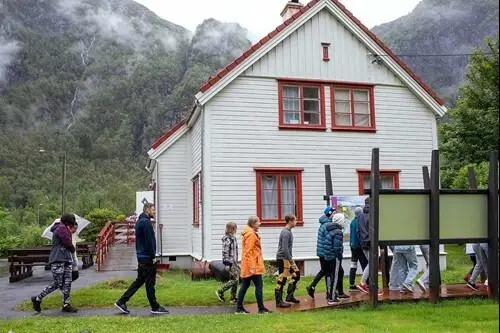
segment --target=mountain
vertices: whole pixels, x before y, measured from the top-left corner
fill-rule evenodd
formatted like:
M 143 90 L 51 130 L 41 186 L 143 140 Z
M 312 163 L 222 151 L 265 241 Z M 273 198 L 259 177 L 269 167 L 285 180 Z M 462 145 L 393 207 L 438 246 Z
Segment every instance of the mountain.
M 499 28 L 499 4 L 497 0 L 422 0 L 411 13 L 394 21 L 374 27 L 372 31 L 385 42 L 396 54 L 407 55 L 440 55 L 469 54 L 476 48 L 484 46 L 484 37 L 489 36 L 498 36 Z M 469 56 L 402 56 L 403 60 L 411 67 L 446 100 L 448 105 L 455 105 L 457 88 L 463 80 Z
M 57 211 L 60 196 L 61 176 L 60 157 L 65 150 L 68 156 L 67 196 L 68 208 L 82 214 L 89 208 L 102 204 L 124 211 L 133 209 L 135 191 L 148 186 L 147 173 L 144 172 L 145 154 L 154 138 L 180 119 L 191 109 L 194 97 L 202 82 L 231 59 L 249 47 L 246 30 L 237 24 L 223 23 L 210 19 L 200 24 L 194 32 L 160 18 L 146 8 L 131 0 L 2 0 L 0 4 L 0 189 L 0 207 L 33 207 L 41 202 Z M 46 154 L 38 153 L 42 147 Z

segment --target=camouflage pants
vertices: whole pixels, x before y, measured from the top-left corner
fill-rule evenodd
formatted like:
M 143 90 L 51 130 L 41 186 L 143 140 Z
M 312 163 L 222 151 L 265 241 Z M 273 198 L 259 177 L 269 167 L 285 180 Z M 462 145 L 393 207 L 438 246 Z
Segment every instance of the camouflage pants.
M 219 291 L 223 293 L 228 290 L 231 289 L 231 299 L 236 299 L 237 288 L 239 280 L 240 270 L 239 266 L 237 264 L 233 264 L 230 269 L 229 272 L 230 276 L 230 280 L 225 283 Z
M 46 296 L 58 289 L 60 289 L 63 295 L 63 305 L 70 304 L 70 297 L 72 278 L 72 267 L 71 263 L 55 263 L 51 265 L 51 269 L 53 277 L 53 282 L 44 289 L 36 299 L 41 300 Z

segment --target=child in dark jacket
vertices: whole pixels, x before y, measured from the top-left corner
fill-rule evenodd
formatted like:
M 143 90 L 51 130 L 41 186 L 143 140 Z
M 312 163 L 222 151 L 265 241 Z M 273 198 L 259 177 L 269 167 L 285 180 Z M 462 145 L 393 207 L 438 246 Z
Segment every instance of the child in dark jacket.
M 225 235 L 222 239 L 222 255 L 223 263 L 230 276 L 230 280 L 223 285 L 223 287 L 215 292 L 216 296 L 221 302 L 225 302 L 224 292 L 230 289 L 231 291 L 231 296 L 230 303 L 235 304 L 237 300 L 237 288 L 239 280 L 240 269 L 238 263 L 238 243 L 236 237 L 237 225 L 233 222 L 228 222 L 226 225 Z
M 337 214 L 331 223 L 327 224 L 325 229 L 326 233 L 326 241 L 324 249 L 325 271 L 325 279 L 327 291 L 327 301 L 330 306 L 339 302 L 339 299 L 337 293 L 337 284 L 339 283 L 339 279 L 343 278 L 342 270 L 339 268 L 342 264 L 343 252 L 343 237 L 342 226 L 345 222 L 342 214 Z
M 358 260 L 360 263 L 363 271 L 368 262 L 363 252 L 360 241 L 358 237 L 358 227 L 359 217 L 363 212 L 363 208 L 357 207 L 354 212 L 355 212 L 355 218 L 351 221 L 350 226 L 350 237 L 351 259 L 351 264 L 350 268 L 349 277 L 350 290 L 354 291 L 358 290 L 355 283 L 356 273 Z

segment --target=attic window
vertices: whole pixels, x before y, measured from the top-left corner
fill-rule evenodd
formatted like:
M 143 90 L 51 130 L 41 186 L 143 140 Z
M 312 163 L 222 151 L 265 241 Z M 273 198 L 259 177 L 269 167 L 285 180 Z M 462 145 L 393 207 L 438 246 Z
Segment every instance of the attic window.
M 329 51 L 330 43 L 323 42 L 321 44 L 323 48 L 323 61 L 327 62 L 328 61 L 330 60 L 329 53 Z

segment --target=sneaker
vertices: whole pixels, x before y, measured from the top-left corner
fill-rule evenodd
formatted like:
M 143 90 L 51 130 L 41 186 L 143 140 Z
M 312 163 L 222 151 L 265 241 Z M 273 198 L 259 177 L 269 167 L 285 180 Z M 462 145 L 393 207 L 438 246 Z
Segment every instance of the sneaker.
M 475 283 L 467 282 L 466 286 L 475 291 L 478 291 L 479 290 Z
M 235 314 L 249 314 L 250 312 L 246 310 L 246 309 L 242 307 L 243 308 L 237 308 L 235 312 Z
M 486 279 L 484 283 L 484 286 L 487 287 L 488 285 L 488 280 Z
M 291 307 L 291 304 L 290 304 L 286 302 L 280 301 L 282 302 L 277 302 L 276 305 L 277 308 L 287 308 Z
M 217 290 L 216 292 L 215 290 L 215 294 L 219 301 L 221 302 L 225 302 L 224 294 L 221 292 Z
M 130 312 L 127 307 L 126 304 L 117 302 L 113 304 L 115 305 L 114 306 L 119 309 L 122 313 L 126 314 L 130 314 Z
M 66 304 L 62 307 L 61 311 L 63 312 L 70 313 L 77 313 L 75 312 L 79 311 L 70 304 Z
M 356 286 L 358 290 L 359 290 L 365 293 L 369 293 L 369 291 L 368 286 L 364 283 L 360 283 L 360 284 Z
M 33 307 L 34 310 L 38 313 L 42 312 L 41 311 L 41 301 L 37 300 L 37 297 L 32 297 L 31 299 Z
M 340 293 L 337 297 L 340 299 L 347 299 L 351 297 L 347 294 L 343 293 L 341 295 Z
M 340 301 L 338 298 L 333 298 L 335 299 L 330 299 L 327 301 L 328 305 L 335 305 L 341 302 Z
M 228 302 L 230 302 L 230 304 L 236 304 L 237 303 L 237 299 L 232 299 Z
M 413 290 L 412 286 L 407 284 L 403 284 L 402 287 L 403 292 L 413 293 Z
M 306 289 L 307 292 L 310 297 L 314 299 L 315 288 L 311 286 L 307 286 Z
M 151 313 L 154 314 L 169 314 L 169 311 L 165 308 L 161 306 L 157 307 L 159 308 L 153 309 L 152 308 Z
M 426 286 L 424 284 L 421 280 L 417 280 L 416 283 L 420 288 L 423 292 L 426 292 L 427 290 Z
M 258 314 L 268 314 L 273 312 L 266 308 L 262 308 L 264 309 L 259 309 L 258 312 Z

